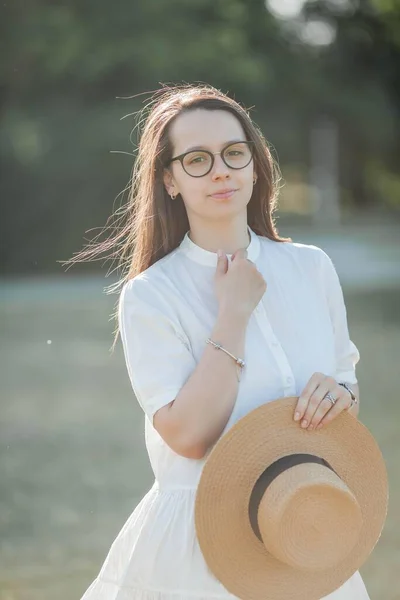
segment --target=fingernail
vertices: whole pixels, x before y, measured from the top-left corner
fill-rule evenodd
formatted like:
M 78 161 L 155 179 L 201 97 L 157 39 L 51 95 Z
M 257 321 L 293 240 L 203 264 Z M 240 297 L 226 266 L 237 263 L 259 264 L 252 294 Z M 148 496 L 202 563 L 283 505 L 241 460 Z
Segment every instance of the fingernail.
M 296 421 L 298 421 L 300 418 L 300 412 L 295 412 L 294 419 Z
M 310 426 L 308 428 L 309 432 L 310 431 L 314 429 L 314 427 L 311 423 Z
M 217 254 L 218 258 L 221 258 L 223 255 L 223 253 L 221 249 L 218 249 Z
M 323 425 L 321 422 L 317 427 L 317 429 L 321 429 L 323 426 Z
M 306 428 L 308 426 L 308 422 L 307 420 L 303 420 L 301 424 L 302 429 L 303 428 Z

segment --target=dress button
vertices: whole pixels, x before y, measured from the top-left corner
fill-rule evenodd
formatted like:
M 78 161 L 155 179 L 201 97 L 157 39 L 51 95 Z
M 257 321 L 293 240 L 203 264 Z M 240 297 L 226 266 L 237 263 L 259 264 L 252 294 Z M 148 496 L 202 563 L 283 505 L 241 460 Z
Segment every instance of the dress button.
M 291 383 L 293 382 L 293 378 L 291 377 L 287 377 L 286 379 L 287 383 Z

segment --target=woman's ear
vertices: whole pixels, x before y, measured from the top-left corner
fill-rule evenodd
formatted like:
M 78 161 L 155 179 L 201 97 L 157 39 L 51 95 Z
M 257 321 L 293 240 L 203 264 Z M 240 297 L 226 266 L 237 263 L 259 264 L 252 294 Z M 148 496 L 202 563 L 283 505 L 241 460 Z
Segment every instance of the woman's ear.
M 172 173 L 167 169 L 165 169 L 164 172 L 163 177 L 164 185 L 168 194 L 171 196 L 176 196 L 178 192 L 177 193 L 176 187 L 173 180 Z

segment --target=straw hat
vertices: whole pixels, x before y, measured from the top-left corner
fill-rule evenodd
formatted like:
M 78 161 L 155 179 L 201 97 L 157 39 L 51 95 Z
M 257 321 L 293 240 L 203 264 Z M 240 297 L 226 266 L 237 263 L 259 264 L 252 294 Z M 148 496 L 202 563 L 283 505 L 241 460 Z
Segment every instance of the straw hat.
M 309 433 L 292 420 L 297 398 L 291 397 L 268 403 L 256 409 L 238 421 L 215 445 L 204 466 L 196 496 L 195 521 L 199 544 L 208 567 L 229 592 L 244 600 L 318 600 L 341 586 L 366 560 L 379 538 L 386 518 L 388 493 L 387 474 L 381 453 L 372 435 L 356 418 L 346 412 L 341 414 L 326 428 Z

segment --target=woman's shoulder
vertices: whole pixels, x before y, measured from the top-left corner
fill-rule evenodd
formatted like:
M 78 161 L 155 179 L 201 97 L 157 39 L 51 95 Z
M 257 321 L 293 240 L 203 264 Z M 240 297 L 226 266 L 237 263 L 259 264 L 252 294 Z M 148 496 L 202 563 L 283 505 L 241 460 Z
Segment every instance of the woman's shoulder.
M 293 273 L 300 273 L 305 276 L 318 277 L 326 278 L 336 274 L 336 269 L 333 261 L 327 252 L 317 245 L 292 241 L 278 242 L 273 241 L 266 238 L 262 238 L 262 243 L 263 253 L 262 260 L 269 268 L 278 272 Z
M 315 245 L 292 241 L 274 241 L 264 237 L 260 237 L 261 246 L 263 247 L 265 252 L 270 255 L 273 254 L 275 257 L 284 259 L 300 261 L 305 263 L 320 264 L 326 260 L 330 260 L 326 252 L 320 247 Z
M 146 302 L 153 302 L 158 299 L 162 299 L 167 300 L 171 286 L 171 272 L 173 271 L 176 251 L 173 251 L 152 265 L 142 272 L 126 281 L 121 288 L 121 300 L 130 299 L 135 299 Z

